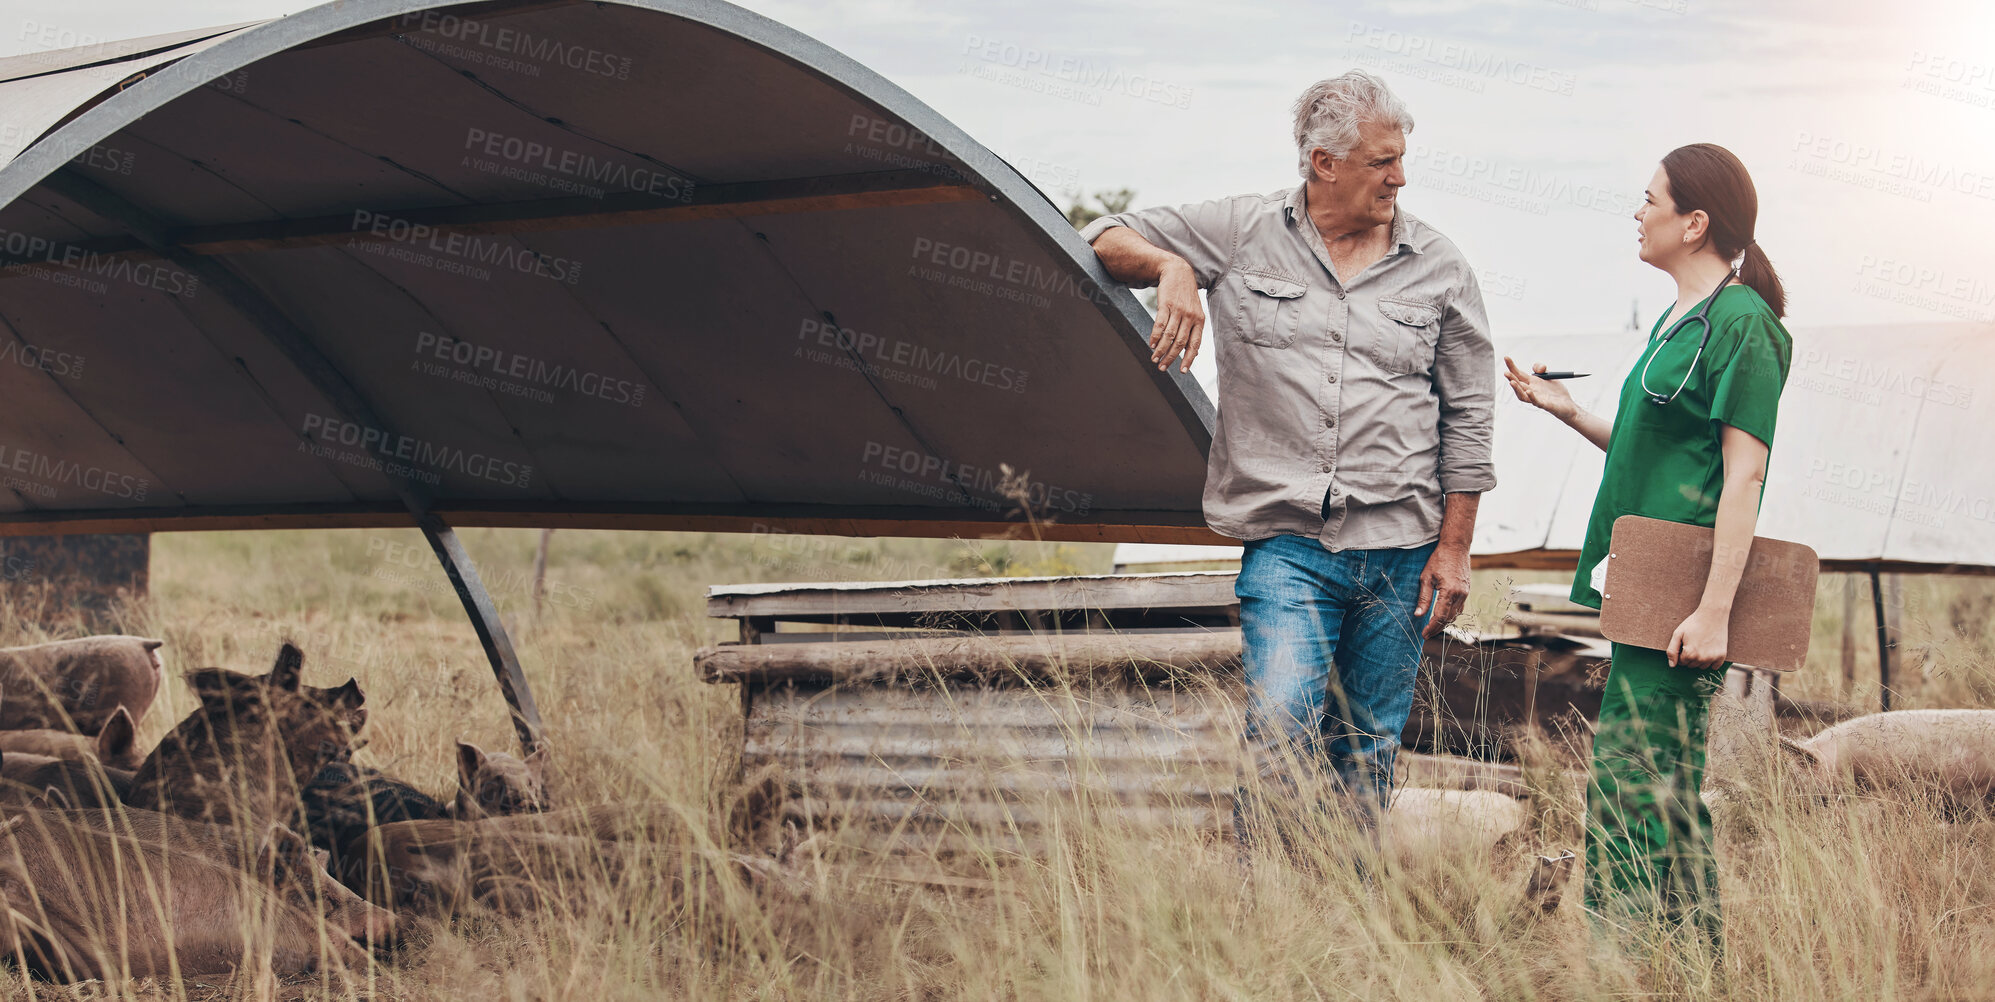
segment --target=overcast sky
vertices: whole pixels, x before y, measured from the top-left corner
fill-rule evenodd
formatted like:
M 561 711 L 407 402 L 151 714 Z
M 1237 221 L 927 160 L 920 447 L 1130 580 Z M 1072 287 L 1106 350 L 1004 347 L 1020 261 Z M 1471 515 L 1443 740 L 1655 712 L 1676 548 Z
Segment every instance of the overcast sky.
M 1415 114 L 1404 206 L 1455 239 L 1481 273 L 1497 336 L 1620 331 L 1638 300 L 1644 327 L 1669 303 L 1669 280 L 1637 262 L 1630 210 L 1662 154 L 1679 144 L 1712 140 L 1734 150 L 1754 173 L 1762 204 L 1757 236 L 1788 284 L 1792 326 L 1995 318 L 1995 5 L 1981 0 L 1726 0 L 1416 0 L 1347 4 L 1142 2 L 960 3 L 934 0 L 756 0 L 745 5 L 832 45 L 907 89 L 1034 178 L 1064 206 L 1074 191 L 1132 187 L 1141 206 L 1284 188 L 1296 182 L 1288 107 L 1309 82 L 1359 66 L 1383 75 Z M 0 55 L 281 15 L 313 5 L 291 0 L 0 0 Z

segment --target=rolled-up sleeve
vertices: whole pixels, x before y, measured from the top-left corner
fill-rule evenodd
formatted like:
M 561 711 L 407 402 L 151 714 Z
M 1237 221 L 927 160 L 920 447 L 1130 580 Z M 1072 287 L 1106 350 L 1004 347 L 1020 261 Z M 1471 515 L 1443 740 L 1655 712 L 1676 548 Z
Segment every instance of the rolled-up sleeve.
M 1495 377 L 1494 351 L 1479 285 L 1472 270 L 1464 264 L 1460 270 L 1462 276 L 1447 304 L 1437 345 L 1433 385 L 1439 401 L 1439 484 L 1443 493 L 1485 492 L 1496 485 L 1492 454 Z
M 1173 207 L 1165 206 L 1101 216 L 1082 229 L 1080 235 L 1091 244 L 1103 233 L 1116 226 L 1129 227 L 1154 245 L 1184 258 L 1192 267 L 1200 287 L 1209 289 L 1230 267 L 1238 240 L 1238 198 L 1227 198 Z M 1146 287 L 1152 283 L 1140 283 L 1135 287 Z

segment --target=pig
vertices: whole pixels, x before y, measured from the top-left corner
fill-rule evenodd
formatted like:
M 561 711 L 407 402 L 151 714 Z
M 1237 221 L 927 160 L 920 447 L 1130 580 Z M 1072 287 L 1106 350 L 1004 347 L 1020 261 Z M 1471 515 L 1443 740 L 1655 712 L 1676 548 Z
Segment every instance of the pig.
M 126 708 L 134 723 L 141 721 L 156 696 L 164 674 L 158 651 L 165 641 L 133 636 L 103 635 L 0 650 L 0 730 L 53 729 L 96 735 L 120 705 Z
M 0 842 L 0 949 L 43 978 L 60 981 L 225 974 L 259 958 L 280 977 L 330 964 L 348 969 L 364 967 L 370 959 L 362 944 L 383 944 L 393 937 L 397 920 L 329 879 L 304 839 L 280 825 L 267 829 L 254 852 L 245 848 L 235 832 L 152 812 L 29 810 L 12 814 Z
M 546 784 L 547 751 L 544 747 L 535 750 L 523 760 L 505 753 L 486 753 L 477 746 L 460 740 L 458 744 L 458 767 L 459 789 L 452 807 L 452 817 L 462 820 L 543 812 L 551 807 Z
M 201 704 L 154 748 L 135 773 L 126 801 L 129 805 L 223 825 L 245 825 L 261 830 L 292 817 L 302 790 L 325 764 L 344 757 L 365 719 L 364 696 L 353 678 L 337 688 L 325 689 L 301 685 L 303 653 L 288 641 L 282 646 L 271 672 L 255 677 L 219 668 L 204 668 L 188 675 Z
M 592 878 L 616 880 L 624 853 L 618 842 L 631 839 L 676 844 L 687 832 L 678 814 L 662 804 L 636 807 L 608 806 L 473 820 L 406 821 L 378 826 L 346 850 L 345 857 L 360 870 L 341 875 L 373 900 L 401 909 L 456 912 L 476 904 L 514 915 L 542 904 L 542 892 L 551 887 L 574 887 Z
M 121 704 L 93 737 L 62 730 L 42 729 L 0 731 L 0 754 L 18 753 L 77 761 L 96 760 L 107 767 L 135 771 L 143 760 L 136 747 L 135 720 Z
M 1487 851 L 1503 836 L 1522 827 L 1527 817 L 1526 807 L 1510 794 L 1487 790 L 1444 790 L 1410 787 L 1396 791 L 1391 807 L 1380 820 L 1382 843 L 1404 856 L 1419 856 L 1452 850 Z
M 1800 767 L 1804 782 L 1823 792 L 1848 781 L 1865 790 L 1895 789 L 1931 795 L 1944 807 L 1968 808 L 1987 803 L 1995 793 L 1995 710 L 1971 709 L 1893 710 L 1861 716 L 1834 725 L 1803 741 L 1781 738 L 1785 757 Z
M 29 754 L 7 753 L 0 756 L 0 804 L 20 805 L 52 792 L 74 807 L 105 808 L 120 806 L 129 791 L 132 771 L 99 765 L 95 760 L 71 760 Z
M 369 829 L 385 824 L 405 821 L 446 819 L 451 815 L 445 804 L 410 785 L 374 769 L 343 761 L 328 762 L 302 791 L 300 810 L 294 823 L 299 831 L 308 834 L 315 846 L 329 853 L 329 871 L 342 877 L 355 869 L 344 857 L 346 847 L 357 842 Z

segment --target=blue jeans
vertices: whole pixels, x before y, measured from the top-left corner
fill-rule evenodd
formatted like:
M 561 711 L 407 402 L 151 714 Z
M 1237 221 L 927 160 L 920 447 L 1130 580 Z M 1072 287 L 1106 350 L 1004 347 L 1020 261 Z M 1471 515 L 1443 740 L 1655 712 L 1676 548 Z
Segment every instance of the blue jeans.
M 1314 537 L 1280 535 L 1247 542 L 1237 583 L 1247 692 L 1246 739 L 1263 778 L 1292 791 L 1296 785 L 1285 769 L 1297 762 L 1329 768 L 1360 824 L 1369 827 L 1388 802 L 1395 757 L 1411 708 L 1422 645 L 1421 624 L 1413 619 L 1421 574 L 1436 543 L 1411 548 L 1329 551 Z M 1235 808 L 1236 830 L 1248 837 L 1246 790 Z

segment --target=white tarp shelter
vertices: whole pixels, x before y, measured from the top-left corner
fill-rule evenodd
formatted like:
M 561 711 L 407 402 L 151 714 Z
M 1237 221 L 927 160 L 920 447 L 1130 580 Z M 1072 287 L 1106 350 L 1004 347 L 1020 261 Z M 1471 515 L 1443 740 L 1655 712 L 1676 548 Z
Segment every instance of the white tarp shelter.
M 1995 325 L 1945 324 L 1812 328 L 1793 331 L 1794 353 L 1765 490 L 1758 534 L 1806 543 L 1817 550 L 1829 570 L 1995 571 L 1995 466 L 1981 450 L 1995 437 Z M 1499 381 L 1495 454 L 1499 486 L 1482 501 L 1473 551 L 1478 566 L 1574 568 L 1605 456 L 1548 415 L 1520 402 Z M 1498 342 L 1498 354 L 1594 374 L 1567 384 L 1584 406 L 1598 414 L 1613 415 L 1621 383 L 1642 350 L 1642 334 L 1510 338 Z M 1122 544 L 1115 563 L 1133 568 L 1195 561 L 1238 560 L 1240 548 Z

